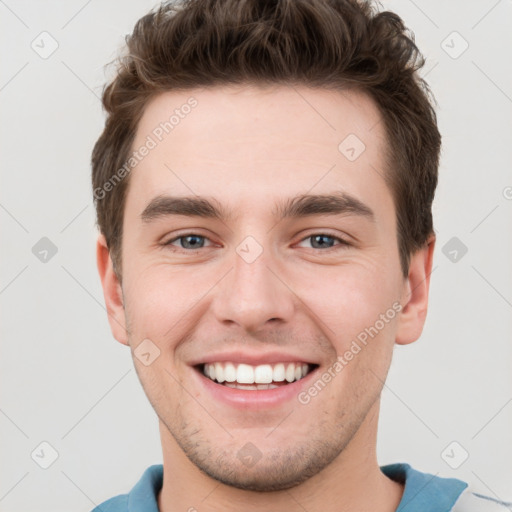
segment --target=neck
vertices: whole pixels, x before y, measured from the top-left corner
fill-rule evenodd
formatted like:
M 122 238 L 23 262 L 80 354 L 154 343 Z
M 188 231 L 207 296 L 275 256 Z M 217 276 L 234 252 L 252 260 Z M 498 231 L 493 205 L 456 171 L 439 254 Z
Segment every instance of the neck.
M 376 440 L 379 405 L 378 400 L 371 409 L 358 431 L 342 452 L 330 465 L 298 486 L 285 490 L 265 493 L 243 490 L 220 483 L 202 472 L 187 458 L 165 426 L 160 422 L 164 464 L 164 477 L 162 489 L 158 497 L 159 512 L 172 512 L 176 510 L 211 512 L 222 510 L 227 512 L 238 511 L 243 508 L 244 512 L 262 512 L 270 509 L 274 512 L 316 511 L 329 512 L 350 512 L 358 510 L 372 510 L 376 512 L 394 512 L 397 508 L 403 493 L 403 485 L 393 481 L 384 475 L 381 471 L 376 459 Z

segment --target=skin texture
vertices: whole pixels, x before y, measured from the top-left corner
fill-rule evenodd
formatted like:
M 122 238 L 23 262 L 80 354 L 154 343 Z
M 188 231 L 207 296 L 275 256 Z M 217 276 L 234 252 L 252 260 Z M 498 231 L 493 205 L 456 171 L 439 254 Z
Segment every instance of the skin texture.
M 133 351 L 146 338 L 159 348 L 161 354 L 148 366 L 133 358 L 140 381 L 159 418 L 164 460 L 164 484 L 158 499 L 160 510 L 215 510 L 330 511 L 351 510 L 394 511 L 404 488 L 381 474 L 375 453 L 380 393 L 389 368 L 394 344 L 407 344 L 419 338 L 425 321 L 434 239 L 412 256 L 408 277 L 404 279 L 400 268 L 393 198 L 383 179 L 386 141 L 378 109 L 369 97 L 357 92 L 279 86 L 263 89 L 252 86 L 210 88 L 160 94 L 149 103 L 139 124 L 133 147 L 138 149 L 157 126 L 192 96 L 198 105 L 132 170 L 124 214 L 122 257 L 122 286 L 115 275 L 103 235 L 97 239 L 97 260 L 113 336 Z M 363 331 L 399 302 L 401 309 L 307 405 L 294 399 L 278 407 L 243 411 L 214 400 L 201 385 L 198 374 L 189 364 L 212 352 L 237 350 L 266 353 L 279 350 L 319 364 L 320 374 L 326 371 Z M 307 216 L 280 220 L 274 213 L 274 204 L 301 194 L 333 194 L 341 191 L 352 195 L 374 211 L 374 219 L 352 214 Z M 172 215 L 145 223 L 139 217 L 151 199 L 161 194 L 207 197 L 234 213 L 228 220 Z M 350 133 L 356 135 L 367 147 L 355 161 L 349 161 L 337 148 Z M 235 250 L 247 236 L 253 237 L 264 251 L 249 264 Z M 243 464 L 237 454 L 250 441 L 262 456 L 251 468 Z M 186 240 L 175 238 L 192 233 L 202 237 L 199 249 L 187 249 Z M 336 238 L 327 240 L 328 247 L 315 244 L 318 233 Z

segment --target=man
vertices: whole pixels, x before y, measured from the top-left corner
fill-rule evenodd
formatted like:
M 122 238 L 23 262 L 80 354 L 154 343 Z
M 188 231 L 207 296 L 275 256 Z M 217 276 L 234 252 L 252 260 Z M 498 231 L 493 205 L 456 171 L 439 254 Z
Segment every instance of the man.
M 355 0 L 278 0 L 196 0 L 166 4 L 138 21 L 116 75 L 104 92 L 103 103 L 108 115 L 104 131 L 93 150 L 93 186 L 99 230 L 97 260 L 112 332 L 118 341 L 130 347 L 138 377 L 159 418 L 164 464 L 149 467 L 131 492 L 100 504 L 97 511 L 357 511 L 433 511 L 506 510 L 505 504 L 472 493 L 465 482 L 424 474 L 403 463 L 379 467 L 375 454 L 380 394 L 389 368 L 394 344 L 408 344 L 419 338 L 426 316 L 434 243 L 431 207 L 437 182 L 440 136 L 426 86 L 416 75 L 423 62 L 398 16 Z

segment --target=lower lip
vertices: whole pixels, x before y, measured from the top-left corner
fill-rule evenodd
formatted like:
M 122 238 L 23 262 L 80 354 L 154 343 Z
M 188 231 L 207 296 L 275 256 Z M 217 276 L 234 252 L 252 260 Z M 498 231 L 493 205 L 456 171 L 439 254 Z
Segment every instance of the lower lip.
M 298 381 L 282 386 L 276 388 L 259 390 L 248 390 L 233 388 L 217 383 L 207 377 L 200 371 L 195 368 L 193 370 L 200 382 L 215 399 L 232 407 L 242 409 L 256 409 L 278 407 L 292 400 L 297 399 L 299 393 L 309 386 L 311 381 L 315 376 L 318 370 L 318 366 Z

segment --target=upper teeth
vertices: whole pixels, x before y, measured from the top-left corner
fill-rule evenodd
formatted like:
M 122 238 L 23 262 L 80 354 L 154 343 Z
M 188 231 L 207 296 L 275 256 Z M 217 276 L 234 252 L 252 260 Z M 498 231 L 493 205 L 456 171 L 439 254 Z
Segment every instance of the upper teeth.
M 309 371 L 309 365 L 304 363 L 278 363 L 273 365 L 267 364 L 253 366 L 246 364 L 240 364 L 236 365 L 230 362 L 216 362 L 218 363 L 206 364 L 204 366 L 203 373 L 211 379 L 220 382 L 237 382 L 241 384 L 261 384 L 286 381 L 290 383 L 306 376 Z

